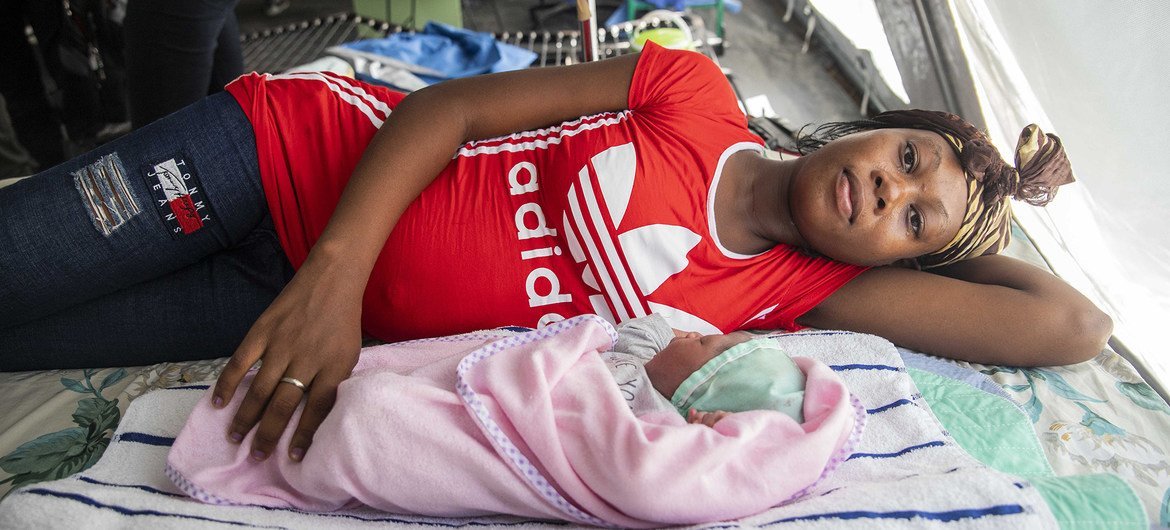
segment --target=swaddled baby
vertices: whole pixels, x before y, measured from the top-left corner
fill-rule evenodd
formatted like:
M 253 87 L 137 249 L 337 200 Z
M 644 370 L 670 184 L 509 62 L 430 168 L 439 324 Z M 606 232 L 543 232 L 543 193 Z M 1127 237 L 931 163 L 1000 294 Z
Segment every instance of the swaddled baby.
M 365 350 L 354 372 L 338 389 L 337 402 L 314 437 L 313 447 L 300 462 L 278 457 L 258 462 L 248 456 L 249 440 L 233 445 L 223 435 L 242 396 L 222 408 L 212 407 L 210 393 L 199 401 L 170 450 L 167 473 L 181 490 L 202 501 L 328 511 L 364 505 L 388 512 L 446 517 L 504 514 L 601 526 L 642 527 L 712 522 L 742 517 L 799 497 L 848 455 L 860 431 L 859 410 L 839 377 L 826 365 L 808 357 L 788 358 L 773 341 L 742 333 L 703 336 L 673 331 L 661 317 L 651 316 L 623 325 L 613 346 L 614 329 L 598 316 L 586 315 L 551 324 L 543 329 L 504 338 L 490 332 L 379 346 Z M 277 447 L 286 452 L 292 433 L 286 430 Z M 678 462 L 687 462 L 689 473 L 678 473 Z
M 775 410 L 790 416 L 798 423 L 803 423 L 804 375 L 790 357 L 780 350 L 775 340 L 741 331 L 723 335 L 704 335 L 672 329 L 663 317 L 654 314 L 629 321 L 618 327 L 618 339 L 612 351 L 602 355 L 634 415 L 660 410 L 675 410 L 692 423 L 703 423 L 710 426 L 728 413 L 752 410 Z

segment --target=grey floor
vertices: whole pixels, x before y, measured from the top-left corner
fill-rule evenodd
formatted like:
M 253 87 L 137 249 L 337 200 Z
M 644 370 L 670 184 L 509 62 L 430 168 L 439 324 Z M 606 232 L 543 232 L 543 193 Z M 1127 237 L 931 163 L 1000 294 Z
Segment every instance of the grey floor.
M 855 95 L 838 80 L 831 60 L 814 45 L 808 52 L 802 52 L 805 30 L 794 22 L 784 23 L 781 2 L 767 0 L 742 0 L 742 12 L 725 15 L 725 47 L 718 60 L 729 73 L 743 99 L 765 98 L 775 114 L 791 126 L 861 118 Z M 577 28 L 574 9 L 555 9 L 573 5 L 560 0 L 462 0 L 464 26 L 469 29 L 496 33 L 538 30 L 564 30 Z M 289 8 L 278 16 L 270 17 L 264 13 L 265 0 L 242 0 L 236 9 L 242 32 L 246 33 L 310 19 L 314 17 L 353 10 L 350 0 L 292 0 Z M 614 10 L 616 1 L 597 0 L 599 13 L 604 19 Z M 714 27 L 714 18 L 709 11 L 697 10 L 709 29 Z M 548 7 L 538 11 L 547 16 L 536 22 L 529 10 L 541 4 Z

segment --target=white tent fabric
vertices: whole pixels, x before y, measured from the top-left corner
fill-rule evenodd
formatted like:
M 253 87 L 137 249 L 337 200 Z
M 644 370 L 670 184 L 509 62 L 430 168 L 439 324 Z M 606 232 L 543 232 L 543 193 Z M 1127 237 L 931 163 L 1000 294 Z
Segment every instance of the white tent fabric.
M 903 84 L 894 55 L 888 43 L 874 0 L 808 0 L 819 16 L 831 21 L 858 50 L 867 50 L 880 78 L 902 102 L 909 103 L 910 98 Z
M 1004 150 L 1010 150 L 1021 127 L 1031 121 L 1062 137 L 1079 183 L 1062 188 L 1055 201 L 1043 209 L 1014 204 L 1018 218 L 1052 267 L 1114 317 L 1116 337 L 1135 355 L 1131 360 L 1164 390 L 1170 382 L 1170 352 L 1157 333 L 1170 319 L 1170 240 L 1162 230 L 1163 217 L 1170 213 L 1170 181 L 1160 172 L 1170 164 L 1165 118 L 1170 116 L 1170 100 L 1164 93 L 1170 77 L 1170 35 L 1163 31 L 1170 19 L 1170 4 L 1154 1 L 1137 1 L 1118 4 L 1048 0 L 1021 2 L 1006 0 L 951 0 L 951 6 L 993 140 Z

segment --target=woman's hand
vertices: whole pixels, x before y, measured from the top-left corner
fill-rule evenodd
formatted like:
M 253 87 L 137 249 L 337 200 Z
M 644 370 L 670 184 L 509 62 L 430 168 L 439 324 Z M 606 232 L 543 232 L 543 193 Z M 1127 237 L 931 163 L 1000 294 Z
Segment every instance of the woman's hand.
M 311 443 L 315 432 L 334 404 L 338 385 L 349 376 L 356 363 L 361 344 L 360 318 L 362 294 L 360 288 L 354 293 L 353 282 L 341 280 L 346 276 L 309 260 L 299 271 L 266 311 L 257 320 L 220 375 L 214 391 L 213 404 L 219 408 L 230 402 L 245 374 L 259 360 L 261 365 L 226 434 L 234 442 L 238 442 L 258 424 L 250 456 L 259 462 L 270 456 L 301 399 L 307 394 L 307 402 L 290 444 L 289 458 L 300 462 Z M 281 378 L 292 378 L 304 383 L 305 391 L 291 382 L 282 382 Z

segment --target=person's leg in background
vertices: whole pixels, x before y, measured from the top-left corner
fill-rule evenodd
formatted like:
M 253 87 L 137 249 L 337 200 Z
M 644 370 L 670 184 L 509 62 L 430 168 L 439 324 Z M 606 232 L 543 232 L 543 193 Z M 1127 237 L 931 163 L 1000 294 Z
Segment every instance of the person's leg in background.
M 33 174 L 36 169 L 36 163 L 20 142 L 12 125 L 4 96 L 0 93 L 0 188 L 4 185 L 2 181 L 12 178 L 27 176 Z
M 231 16 L 226 18 L 217 39 L 210 77 L 206 93 L 211 94 L 222 90 L 224 86 L 240 76 L 244 71 L 242 45 L 240 40 L 239 25 L 233 9 Z
M 126 121 L 123 104 L 115 100 L 124 96 L 116 86 L 102 87 L 115 80 L 101 78 L 115 72 L 102 62 L 111 52 L 99 38 L 99 32 L 103 30 L 103 14 L 95 2 L 30 0 L 18 0 L 35 36 L 40 59 L 46 72 L 45 85 L 51 106 L 59 110 L 57 117 L 66 129 L 65 159 L 82 153 L 109 121 Z M 112 92 L 114 97 L 107 101 L 102 100 L 102 91 Z M 43 169 L 55 164 L 61 160 L 42 163 Z
M 128 3 L 124 22 L 125 52 L 131 120 L 134 127 L 139 128 L 209 94 L 221 90 L 224 83 L 243 73 L 241 49 L 238 42 L 238 28 L 234 10 L 237 0 L 132 0 Z M 229 39 L 232 33 L 237 40 L 229 45 L 223 39 Z
M 16 1 L 2 1 L 0 5 L 0 55 L 3 59 L 3 73 L 0 77 L 0 92 L 7 101 L 12 124 L 20 141 L 43 169 L 65 160 L 64 138 L 59 117 L 49 102 L 36 56 L 25 32 L 27 21 L 26 2 Z M 35 3 L 41 10 L 60 9 L 59 1 Z M 45 16 L 33 14 L 40 19 Z
M 252 128 L 233 97 L 220 92 L 152 124 L 51 169 L 0 190 L 0 331 L 0 371 L 88 366 L 137 365 L 169 360 L 226 356 L 291 276 L 291 269 L 273 234 L 260 180 Z

